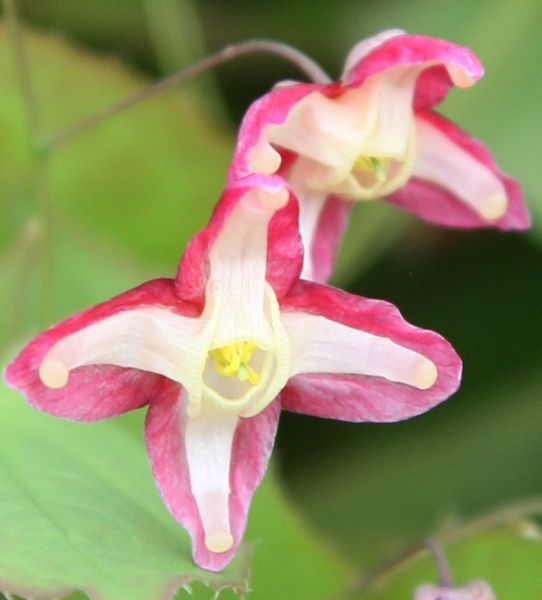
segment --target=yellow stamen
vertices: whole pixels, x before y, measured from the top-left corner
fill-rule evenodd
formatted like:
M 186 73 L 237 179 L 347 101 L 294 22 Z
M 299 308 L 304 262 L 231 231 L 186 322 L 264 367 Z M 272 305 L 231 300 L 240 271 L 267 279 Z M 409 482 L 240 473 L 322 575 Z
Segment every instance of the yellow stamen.
M 378 181 L 383 182 L 386 180 L 386 173 L 384 165 L 381 160 L 371 156 L 360 156 L 354 163 L 353 167 L 353 171 L 361 171 L 361 172 L 374 174 L 374 175 Z
M 260 376 L 250 367 L 248 363 L 251 358 L 253 353 L 257 346 L 252 342 L 238 342 L 209 351 L 209 354 L 213 361 L 216 371 L 221 375 L 228 377 L 237 377 L 241 381 L 247 381 L 252 385 L 258 384 Z

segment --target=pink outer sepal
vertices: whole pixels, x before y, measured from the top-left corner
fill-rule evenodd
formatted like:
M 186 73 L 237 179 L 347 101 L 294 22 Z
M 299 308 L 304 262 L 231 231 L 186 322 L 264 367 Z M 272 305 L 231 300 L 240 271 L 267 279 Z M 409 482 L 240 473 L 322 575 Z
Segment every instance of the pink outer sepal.
M 35 408 L 61 418 L 80 421 L 93 421 L 118 415 L 143 406 L 153 399 L 168 391 L 168 385 L 174 385 L 162 376 L 137 370 L 105 365 L 82 366 L 71 372 L 67 385 L 60 389 L 50 389 L 43 385 L 38 374 L 39 367 L 48 350 L 61 339 L 100 320 L 125 310 L 149 306 L 166 307 L 180 315 L 191 316 L 198 315 L 194 307 L 180 300 L 175 296 L 173 279 L 157 279 L 144 284 L 103 303 L 74 315 L 34 338 L 5 370 L 5 382 L 25 395 L 29 403 Z
M 237 142 L 228 176 L 228 185 L 234 184 L 236 180 L 251 174 L 251 170 L 248 164 L 247 157 L 250 150 L 256 145 L 265 126 L 273 124 L 282 124 L 286 119 L 291 108 L 304 97 L 310 93 L 321 88 L 319 84 L 310 84 L 297 83 L 290 85 L 280 85 L 254 102 L 244 115 L 239 132 Z
M 437 381 L 430 389 L 422 390 L 376 377 L 362 376 L 317 374 L 299 375 L 291 379 L 281 394 L 281 401 L 284 409 L 320 417 L 356 422 L 368 421 L 377 422 L 389 422 L 403 420 L 425 412 L 454 393 L 459 386 L 462 368 L 461 360 L 448 342 L 435 332 L 418 328 L 405 321 L 396 307 L 384 301 L 366 299 L 329 287 L 300 280 L 281 302 L 281 310 L 306 312 L 319 315 L 369 333 L 387 338 L 400 345 L 418 352 L 433 362 L 439 371 Z
M 290 287 L 301 271 L 303 258 L 303 249 L 298 228 L 298 204 L 284 180 L 278 176 L 253 175 L 233 182 L 228 186 L 216 205 L 208 226 L 192 239 L 181 259 L 176 278 L 176 293 L 185 300 L 198 304 L 203 305 L 208 274 L 208 256 L 213 243 L 219 234 L 232 210 L 248 191 L 254 188 L 275 192 L 284 189 L 289 190 L 289 198 L 287 204 L 276 212 L 269 223 L 266 278 L 273 288 L 278 297 L 282 296 Z
M 280 405 L 277 400 L 254 418 L 240 420 L 234 436 L 230 473 L 230 485 L 231 491 L 229 503 L 231 531 L 234 539 L 234 546 L 226 552 L 217 554 L 208 551 L 204 542 L 204 532 L 196 505 L 190 490 L 190 482 L 183 437 L 183 433 L 186 419 L 179 389 L 161 397 L 151 404 L 146 420 L 145 438 L 155 480 L 161 495 L 170 512 L 191 536 L 194 560 L 199 566 L 212 571 L 220 571 L 232 560 L 242 540 L 251 499 L 265 472 L 274 441 L 280 413 Z
M 448 190 L 424 180 L 413 178 L 402 188 L 387 198 L 389 202 L 406 210 L 431 223 L 456 228 L 496 228 L 502 230 L 524 230 L 530 228 L 531 220 L 523 196 L 521 188 L 517 181 L 502 173 L 488 149 L 480 142 L 437 113 L 430 111 L 417 113 L 416 118 L 424 120 L 437 129 L 456 145 L 466 152 L 473 158 L 489 169 L 500 180 L 506 191 L 508 207 L 505 213 L 500 219 L 493 221 L 484 220 L 475 211 L 459 200 Z
M 472 85 L 484 75 L 483 67 L 475 55 L 468 49 L 443 40 L 422 36 L 405 34 L 393 37 L 375 48 L 366 55 L 345 74 L 343 80 L 344 84 L 353 87 L 358 87 L 369 77 L 390 68 L 401 66 L 405 67 L 427 65 L 427 70 L 418 78 L 414 103 L 415 109 L 429 109 L 444 99 L 453 83 L 446 69 L 445 65 L 454 67 L 462 71 L 465 77 Z

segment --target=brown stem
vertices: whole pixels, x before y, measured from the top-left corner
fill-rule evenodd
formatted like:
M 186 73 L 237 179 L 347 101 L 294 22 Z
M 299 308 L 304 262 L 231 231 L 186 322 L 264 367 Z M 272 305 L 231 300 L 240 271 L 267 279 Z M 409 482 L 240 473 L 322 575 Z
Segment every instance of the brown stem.
M 46 148 L 53 149 L 90 128 L 115 115 L 155 96 L 190 80 L 208 70 L 216 67 L 224 63 L 245 55 L 257 53 L 273 54 L 291 62 L 313 82 L 325 84 L 330 81 L 328 75 L 310 58 L 295 48 L 286 44 L 263 39 L 255 39 L 227 46 L 214 54 L 157 82 L 105 109 L 87 117 L 59 131 L 44 144 Z

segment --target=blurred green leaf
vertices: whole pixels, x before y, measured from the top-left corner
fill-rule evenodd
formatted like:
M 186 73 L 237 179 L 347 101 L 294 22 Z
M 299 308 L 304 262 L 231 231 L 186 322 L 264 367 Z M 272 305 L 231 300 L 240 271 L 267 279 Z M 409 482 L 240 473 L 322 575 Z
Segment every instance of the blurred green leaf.
M 2 406 L 0 485 L 2 492 L 0 504 L 0 566 L 2 591 L 29 597 L 63 597 L 71 590 L 81 589 L 91 597 L 106 600 L 143 600 L 172 598 L 177 588 L 195 579 L 216 587 L 229 586 L 245 591 L 247 574 L 242 552 L 229 568 L 219 575 L 200 570 L 192 563 L 189 539 L 169 516 L 159 501 L 153 485 L 142 444 L 110 421 L 88 426 L 63 422 L 32 410 L 14 393 L 2 388 L 0 393 Z
M 542 561 L 542 537 L 536 525 L 524 522 L 519 525 L 513 524 L 477 533 L 468 539 L 462 540 L 445 547 L 456 585 L 461 586 L 473 580 L 483 579 L 490 584 L 497 597 L 505 599 L 538 600 L 542 597 L 542 581 L 540 577 L 540 565 Z M 378 578 L 368 591 L 356 596 L 356 600 L 403 600 L 413 597 L 414 590 L 423 583 L 436 584 L 435 564 L 425 553 Z
M 361 569 L 373 566 L 419 538 L 431 535 L 435 528 L 451 518 L 478 513 L 495 504 L 495 497 L 507 502 L 517 495 L 534 495 L 540 490 L 540 479 L 532 472 L 533 464 L 538 464 L 542 451 L 540 444 L 540 393 L 542 378 L 538 368 L 530 376 L 513 374 L 511 380 L 499 382 L 479 393 L 491 399 L 491 408 L 484 402 L 477 403 L 477 392 L 470 393 L 468 416 L 452 400 L 427 414 L 408 422 L 385 425 L 350 425 L 348 431 L 342 426 L 343 438 L 330 453 L 314 450 L 316 460 L 308 463 L 289 484 L 313 519 L 333 539 L 340 540 L 341 548 Z M 358 435 L 351 435 L 355 427 Z
M 65 218 L 57 222 L 51 243 L 52 279 L 45 281 L 42 274 L 43 232 L 39 220 L 31 219 L 0 257 L 0 330 L 2 334 L 0 341 L 0 351 L 15 340 L 21 340 L 37 330 L 43 323 L 43 303 L 46 295 L 49 299 L 47 303 L 52 305 L 52 313 L 46 316 L 48 325 L 90 305 L 100 302 L 139 284 L 153 276 L 152 270 L 138 265 L 125 252 L 98 240 L 90 232 Z
M 357 279 L 403 236 L 412 223 L 411 219 L 404 213 L 384 202 L 376 201 L 377 202 L 358 203 L 353 207 L 345 235 L 340 245 L 336 263 L 333 270 L 332 283 L 337 286 L 346 287 L 350 285 Z
M 297 600 L 327 600 L 338 597 L 346 589 L 348 572 L 344 564 L 339 561 L 332 548 L 317 539 L 287 502 L 280 490 L 282 486 L 271 473 L 267 475 L 262 487 L 256 494 L 250 518 L 246 540 L 254 544 L 252 557 L 250 586 L 252 590 L 249 596 L 251 600 L 268 600 L 276 598 L 291 598 Z
M 140 105 L 64 144 L 52 157 L 52 196 L 56 205 L 77 223 L 83 223 L 116 244 L 120 244 L 138 256 L 157 262 L 175 262 L 189 239 L 205 224 L 222 189 L 232 144 L 191 97 L 175 92 Z M 30 69 L 43 127 L 49 134 L 142 88 L 146 82 L 116 60 L 78 50 L 57 37 L 27 32 L 24 41 L 28 52 Z M 13 231 L 32 212 L 33 180 L 30 157 L 25 144 L 25 130 L 22 109 L 5 31 L 0 28 L 0 85 L 3 90 L 0 100 L 0 133 L 3 144 L 3 158 L 0 170 L 0 194 L 7 207 L 6 222 L 0 226 L 0 234 L 5 246 Z

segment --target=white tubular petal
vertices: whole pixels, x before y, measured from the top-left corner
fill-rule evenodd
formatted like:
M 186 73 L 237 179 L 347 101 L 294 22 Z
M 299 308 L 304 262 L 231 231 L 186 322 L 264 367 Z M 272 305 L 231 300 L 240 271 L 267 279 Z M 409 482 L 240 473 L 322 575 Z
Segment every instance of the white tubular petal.
M 231 530 L 229 508 L 231 455 L 233 439 L 239 418 L 237 415 L 218 411 L 210 412 L 203 411 L 197 418 L 187 418 L 185 432 L 185 448 L 192 494 L 197 505 L 205 535 L 205 545 L 210 552 L 220 553 L 229 550 L 234 542 Z
M 358 330 L 320 316 L 303 313 L 282 313 L 282 322 L 290 340 L 292 361 L 292 375 L 304 373 L 327 373 L 378 376 L 394 382 L 403 383 L 421 389 L 428 389 L 435 383 L 438 373 L 434 363 L 419 353 L 399 345 L 389 339 Z
M 317 91 L 310 94 L 301 100 L 291 109 L 287 119 L 282 125 L 271 125 L 266 128 L 268 139 L 272 143 L 323 164 L 348 170 L 360 153 L 358 148 L 370 131 L 376 118 L 377 108 L 374 96 L 367 87 L 363 86 L 355 89 L 348 90 L 336 98 L 329 98 Z
M 375 97 L 375 102 L 378 106 L 378 115 L 369 137 L 364 143 L 360 155 L 392 158 L 403 161 L 409 146 L 413 118 L 412 103 L 416 81 L 422 69 L 421 67 L 403 66 L 395 66 L 369 78 L 362 87 L 370 87 Z
M 169 310 L 155 307 L 127 310 L 105 318 L 63 338 L 52 347 L 44 358 L 39 368 L 39 375 L 44 385 L 51 388 L 60 388 L 67 384 L 70 369 L 85 365 L 101 364 L 135 368 L 163 375 L 180 383 L 186 383 L 191 376 L 191 371 L 198 368 L 194 366 L 197 341 L 198 321 L 194 319 L 178 315 Z
M 436 184 L 445 188 L 474 210 L 483 218 L 489 221 L 495 220 L 503 216 L 507 208 L 507 199 L 506 192 L 502 184 L 492 171 L 476 160 L 472 156 L 455 144 L 444 134 L 423 119 L 416 119 L 417 139 L 417 154 L 414 169 L 414 176 Z
M 275 211 L 285 204 L 288 198 L 287 190 L 282 189 L 274 193 L 259 189 L 253 189 L 236 205 L 227 219 L 222 230 L 215 241 L 209 254 L 210 270 L 208 293 L 220 303 L 218 322 L 214 333 L 213 342 L 215 348 L 240 340 L 249 340 L 255 342 L 262 348 L 269 348 L 273 339 L 264 315 L 264 295 L 266 268 L 268 229 L 268 224 Z

